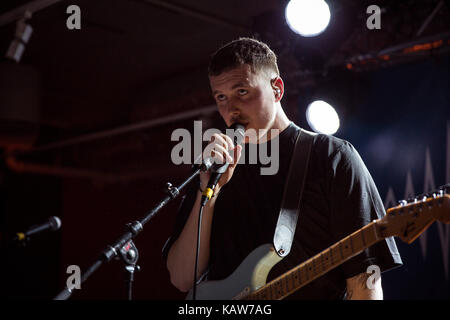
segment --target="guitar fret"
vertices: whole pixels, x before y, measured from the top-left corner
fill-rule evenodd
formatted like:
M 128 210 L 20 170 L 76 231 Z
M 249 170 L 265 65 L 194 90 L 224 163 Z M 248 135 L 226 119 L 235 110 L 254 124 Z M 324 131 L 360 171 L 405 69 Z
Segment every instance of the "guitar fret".
M 301 278 L 299 270 L 297 272 L 297 269 L 294 273 L 295 275 L 295 279 L 298 280 L 295 286 L 299 286 L 301 283 Z
M 321 256 L 322 264 L 322 271 L 325 271 L 326 269 L 326 267 L 324 259 L 324 254 L 319 255 Z
M 289 292 L 289 286 L 288 277 L 285 277 L 286 285 L 286 292 Z
M 307 264 L 306 262 L 304 267 L 305 271 L 306 281 L 309 281 L 309 276 L 308 271 Z
M 279 295 L 282 291 L 283 293 L 283 279 L 280 279 L 276 282 L 278 282 L 278 293 Z
M 313 275 L 314 277 L 317 273 L 317 271 L 315 263 L 315 259 L 312 259 L 313 269 Z
M 352 256 L 353 252 L 353 251 L 350 245 L 349 247 L 349 242 L 351 238 L 349 237 L 342 239 L 341 242 L 341 247 L 342 245 L 344 246 L 342 249 L 343 254 L 343 258 L 344 260 Z
M 274 283 L 271 287 L 272 290 L 271 291 L 272 294 L 270 295 L 272 296 L 271 299 L 276 299 L 276 289 L 277 291 L 276 286 L 276 284 Z
M 291 290 L 295 289 L 297 285 L 296 283 L 297 277 L 296 273 L 294 272 L 291 273 L 292 288 Z
M 276 291 L 275 284 L 271 285 L 271 299 L 276 299 Z
M 282 290 L 282 281 L 278 280 L 277 282 L 276 280 L 277 288 L 276 293 L 276 297 L 277 299 L 280 295 Z
M 295 271 L 296 277 L 297 280 L 298 278 L 298 285 L 301 285 L 302 282 L 301 277 L 301 268 L 299 268 Z
M 367 231 L 370 231 L 368 235 L 366 232 L 365 236 L 366 234 L 367 245 L 370 246 L 375 243 L 377 242 L 377 238 L 376 230 L 373 229 L 376 228 L 376 227 L 374 223 L 371 223 L 369 224 L 362 229 L 371 229 Z
M 323 252 L 321 256 L 322 256 L 322 259 L 323 271 L 326 271 L 328 267 L 329 262 L 329 258 L 327 252 L 325 252 L 327 251 Z
M 306 281 L 306 276 L 305 274 L 303 264 L 304 266 L 304 262 L 302 263 L 298 266 L 298 270 L 299 278 L 300 282 L 302 283 Z
M 359 231 L 353 236 L 353 248 L 355 253 L 359 252 L 365 249 L 365 247 L 362 233 L 363 232 Z
M 340 241 L 339 240 L 338 245 L 340 250 L 341 258 L 342 259 L 344 259 L 342 247 L 342 242 Z
M 350 245 L 352 253 L 354 253 L 353 242 L 352 238 L 354 238 L 350 236 L 349 239 L 350 237 Z
M 281 296 L 281 295 L 283 291 L 282 283 L 282 279 L 277 281 L 278 285 L 277 296 L 276 295 L 277 299 Z
M 360 231 L 363 243 L 363 247 L 366 247 L 366 240 L 364 234 L 364 228 L 362 228 L 361 231 Z

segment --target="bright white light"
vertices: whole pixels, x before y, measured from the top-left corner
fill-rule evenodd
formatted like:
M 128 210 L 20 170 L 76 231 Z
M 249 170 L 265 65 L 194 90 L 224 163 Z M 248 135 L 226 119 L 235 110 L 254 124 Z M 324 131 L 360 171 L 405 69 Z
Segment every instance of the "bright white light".
M 319 100 L 313 102 L 307 107 L 306 116 L 309 125 L 315 132 L 327 134 L 334 134 L 338 130 L 340 123 L 338 115 L 334 108 L 326 102 Z
M 330 18 L 330 11 L 327 3 L 323 0 L 291 0 L 286 7 L 285 14 L 286 20 L 290 28 L 295 32 L 303 36 L 308 37 L 316 36 L 323 32 L 328 25 Z

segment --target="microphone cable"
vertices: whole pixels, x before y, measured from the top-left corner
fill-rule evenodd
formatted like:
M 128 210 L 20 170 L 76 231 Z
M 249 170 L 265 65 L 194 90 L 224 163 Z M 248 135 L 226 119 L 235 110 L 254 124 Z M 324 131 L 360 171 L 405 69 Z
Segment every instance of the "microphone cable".
M 198 264 L 198 260 L 200 248 L 201 236 L 201 226 L 203 211 L 205 205 L 201 204 L 199 211 L 197 237 L 196 255 L 195 258 L 194 276 L 193 291 L 193 300 L 196 300 L 196 290 L 197 282 Z

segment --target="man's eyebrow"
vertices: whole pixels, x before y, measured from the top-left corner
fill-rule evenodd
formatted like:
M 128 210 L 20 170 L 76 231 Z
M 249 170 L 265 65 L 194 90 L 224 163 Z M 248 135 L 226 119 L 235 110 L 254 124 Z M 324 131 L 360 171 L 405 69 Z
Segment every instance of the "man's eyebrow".
M 239 87 L 245 87 L 246 85 L 246 84 L 242 82 L 239 82 L 235 84 L 231 87 L 231 90 L 235 89 Z M 214 95 L 218 94 L 221 91 L 215 90 L 211 93 Z
M 238 83 L 237 83 L 234 85 L 233 85 L 231 89 L 235 89 L 239 87 L 243 87 L 246 85 L 244 83 L 240 82 Z

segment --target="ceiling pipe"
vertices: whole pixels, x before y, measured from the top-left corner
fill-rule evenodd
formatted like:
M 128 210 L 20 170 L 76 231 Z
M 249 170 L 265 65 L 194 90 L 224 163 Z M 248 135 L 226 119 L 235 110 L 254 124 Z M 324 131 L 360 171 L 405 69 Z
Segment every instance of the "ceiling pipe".
M 441 0 L 437 5 L 430 15 L 429 15 L 420 28 L 416 34 L 417 37 L 421 36 L 425 29 L 430 23 L 435 16 L 444 5 L 444 0 Z
M 450 37 L 450 31 L 430 36 L 424 37 L 408 42 L 392 46 L 375 53 L 363 54 L 353 56 L 347 59 L 345 63 L 348 64 L 348 63 L 358 65 L 362 61 L 366 61 L 380 59 L 386 56 L 397 54 L 400 56 L 405 56 L 408 54 L 403 52 L 405 50 L 421 44 L 434 42 L 442 40 L 442 45 L 439 46 L 443 48 L 447 47 L 447 44 Z
M 155 6 L 177 12 L 181 14 L 201 20 L 210 23 L 214 24 L 234 30 L 240 32 L 249 32 L 250 28 L 239 24 L 235 22 L 228 21 L 224 19 L 212 16 L 213 15 L 203 13 L 195 10 L 165 1 L 157 0 L 144 0 L 144 2 Z
M 158 168 L 152 171 L 142 171 L 130 173 L 120 173 L 116 174 L 91 170 L 69 167 L 55 166 L 21 161 L 13 156 L 7 156 L 5 162 L 9 169 L 17 173 L 24 174 L 35 174 L 59 177 L 62 178 L 67 178 L 88 179 L 105 183 L 124 183 L 141 180 L 149 180 L 153 178 L 171 174 L 172 175 L 179 170 L 185 170 L 186 167 L 175 166 L 167 169 L 166 172 L 162 172 L 160 168 Z
M 13 156 L 7 156 L 5 161 L 9 169 L 15 172 L 20 173 L 32 173 L 36 174 L 47 175 L 70 178 L 85 178 L 96 179 L 107 182 L 114 182 L 118 180 L 119 176 L 111 175 L 113 174 L 103 173 L 82 169 L 66 167 L 48 166 L 50 165 L 32 163 L 19 161 Z
M 37 147 L 26 150 L 12 150 L 7 152 L 6 155 L 19 155 L 35 153 L 71 146 L 83 143 L 119 135 L 131 132 L 149 128 L 165 124 L 201 116 L 209 115 L 217 111 L 217 107 L 214 105 L 210 106 L 163 117 L 120 127 L 108 130 L 88 134 L 62 141 L 60 141 Z

